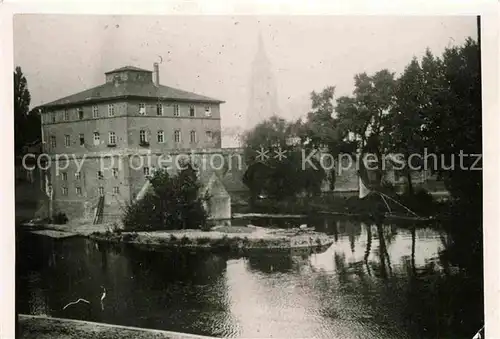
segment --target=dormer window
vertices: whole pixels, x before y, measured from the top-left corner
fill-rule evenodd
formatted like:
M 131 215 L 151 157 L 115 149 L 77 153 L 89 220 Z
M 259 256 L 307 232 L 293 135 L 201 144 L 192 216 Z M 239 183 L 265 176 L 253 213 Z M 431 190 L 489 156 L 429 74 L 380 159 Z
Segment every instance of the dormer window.
M 146 107 L 145 103 L 139 103 L 139 114 L 142 115 L 146 115 Z

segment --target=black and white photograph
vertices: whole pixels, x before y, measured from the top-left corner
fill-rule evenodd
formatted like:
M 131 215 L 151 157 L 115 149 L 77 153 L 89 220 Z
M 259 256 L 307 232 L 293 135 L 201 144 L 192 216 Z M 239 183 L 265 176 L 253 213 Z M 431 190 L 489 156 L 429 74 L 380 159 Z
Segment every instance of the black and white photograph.
M 322 339 L 485 338 L 483 187 L 482 17 L 478 15 L 122 15 L 22 13 L 13 16 L 13 117 L 15 168 L 15 283 L 16 337 L 21 339 L 262 338 L 317 338 Z

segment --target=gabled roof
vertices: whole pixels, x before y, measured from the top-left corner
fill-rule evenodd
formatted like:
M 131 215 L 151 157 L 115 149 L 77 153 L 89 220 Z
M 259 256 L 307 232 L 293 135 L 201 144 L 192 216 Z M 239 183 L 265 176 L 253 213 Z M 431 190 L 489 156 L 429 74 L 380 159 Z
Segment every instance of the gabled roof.
M 139 68 L 134 66 L 125 66 L 107 72 L 104 74 L 117 73 L 115 72 L 130 71 L 134 71 L 143 72 L 152 73 L 152 71 L 144 69 Z
M 194 93 L 162 85 L 155 86 L 153 82 L 148 83 L 140 82 L 110 82 L 48 103 L 40 107 L 49 107 L 71 105 L 125 98 L 139 98 L 163 100 L 198 102 L 213 103 L 223 103 L 223 101 Z

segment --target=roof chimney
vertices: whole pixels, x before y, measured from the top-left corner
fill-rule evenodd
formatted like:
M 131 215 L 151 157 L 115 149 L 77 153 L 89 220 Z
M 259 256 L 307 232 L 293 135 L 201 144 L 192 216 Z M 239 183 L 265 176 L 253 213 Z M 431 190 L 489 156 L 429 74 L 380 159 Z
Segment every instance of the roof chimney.
M 155 86 L 159 86 L 159 65 L 156 61 L 153 65 L 153 81 L 155 85 Z

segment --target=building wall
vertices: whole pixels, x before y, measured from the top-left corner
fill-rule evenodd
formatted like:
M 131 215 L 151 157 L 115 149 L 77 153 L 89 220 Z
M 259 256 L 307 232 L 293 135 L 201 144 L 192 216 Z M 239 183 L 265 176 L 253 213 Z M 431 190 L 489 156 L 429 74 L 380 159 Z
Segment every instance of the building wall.
M 59 109 L 44 114 L 42 127 L 45 144 L 45 151 L 51 153 L 79 153 L 108 151 L 115 149 L 140 147 L 139 142 L 139 134 L 141 129 L 145 130 L 152 149 L 204 148 L 221 147 L 221 130 L 220 109 L 218 104 L 186 103 L 163 102 L 163 116 L 156 115 L 156 101 L 144 102 L 147 115 L 139 115 L 139 105 L 142 101 L 116 102 L 111 102 L 67 108 L 69 120 L 64 120 L 64 109 Z M 114 132 L 116 137 L 116 146 L 109 145 L 109 132 Z M 178 143 L 174 142 L 174 130 L 180 130 L 182 140 Z M 164 131 L 164 143 L 158 143 L 157 134 L 160 130 Z M 113 104 L 115 117 L 108 117 L 108 104 Z M 180 117 L 175 117 L 173 111 L 175 105 L 179 105 Z M 211 106 L 211 117 L 205 117 L 205 106 Z M 189 136 L 191 131 L 196 131 L 196 141 L 192 143 Z M 99 118 L 93 118 L 93 109 L 95 105 L 99 111 Z M 190 106 L 195 107 L 195 116 L 190 118 L 189 113 Z M 83 119 L 78 119 L 77 108 L 83 109 Z M 94 132 L 98 132 L 100 137 L 98 143 L 94 143 Z M 70 135 L 70 146 L 65 145 L 65 135 Z M 56 148 L 52 147 L 51 142 L 52 135 L 56 138 Z M 80 134 L 84 135 L 84 145 L 80 145 Z M 209 138 L 205 132 L 211 131 L 213 137 Z M 52 122 L 52 114 L 55 114 L 56 122 Z
M 130 199 L 130 185 L 128 175 L 128 169 L 126 163 L 122 157 L 108 157 L 104 158 L 88 157 L 83 160 L 77 159 L 81 163 L 80 174 L 80 179 L 76 175 L 79 167 L 75 161 L 63 162 L 59 162 L 59 171 L 54 165 L 49 170 L 51 184 L 53 189 L 54 211 L 64 212 L 71 219 L 92 219 L 93 210 L 96 206 L 100 196 L 99 188 L 102 187 L 105 198 L 105 203 L 104 212 L 107 213 L 123 208 Z M 78 186 L 81 190 L 81 194 L 76 193 Z M 115 178 L 112 168 L 117 169 Z M 102 178 L 99 177 L 99 171 L 102 171 Z M 66 181 L 64 174 L 66 174 Z
M 213 138 L 211 139 L 207 137 L 206 132 L 210 131 L 213 136 L 217 132 L 220 136 L 220 120 L 216 119 L 184 118 L 154 117 L 130 117 L 128 120 L 128 143 L 130 148 L 140 148 L 139 139 L 140 141 L 140 130 L 145 130 L 149 144 L 148 148 L 155 150 L 190 149 L 198 149 L 220 147 L 220 139 Z M 164 142 L 159 144 L 158 140 L 158 131 L 164 131 Z M 175 142 L 174 137 L 175 130 L 180 130 L 180 142 Z M 190 131 L 195 131 L 196 135 L 195 142 L 190 141 Z
M 125 102 L 113 102 L 115 115 L 114 117 L 108 117 L 108 103 L 98 104 L 99 114 L 99 118 L 92 118 L 92 109 L 93 105 L 82 106 L 84 113 L 84 119 L 78 120 L 75 108 L 68 109 L 70 116 L 70 121 L 63 121 L 64 109 L 54 111 L 57 117 L 56 123 L 52 123 L 50 119 L 51 113 L 44 113 L 45 118 L 42 126 L 45 145 L 45 151 L 51 153 L 65 153 L 67 154 L 106 151 L 110 149 L 108 146 L 108 136 L 110 131 L 116 134 L 116 148 L 127 147 L 127 125 L 126 108 L 127 106 Z M 94 143 L 94 132 L 98 132 L 100 136 L 99 144 Z M 50 136 L 56 136 L 56 147 L 52 148 Z M 70 135 L 70 146 L 65 146 L 65 135 Z M 80 145 L 79 135 L 84 134 L 84 146 Z

